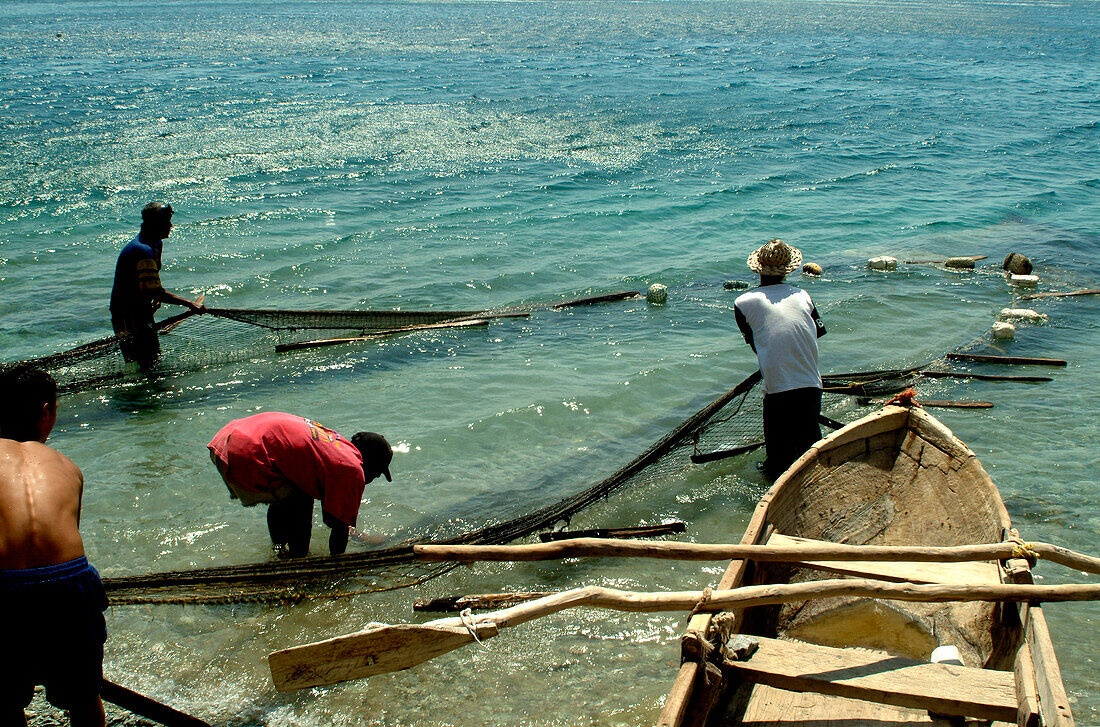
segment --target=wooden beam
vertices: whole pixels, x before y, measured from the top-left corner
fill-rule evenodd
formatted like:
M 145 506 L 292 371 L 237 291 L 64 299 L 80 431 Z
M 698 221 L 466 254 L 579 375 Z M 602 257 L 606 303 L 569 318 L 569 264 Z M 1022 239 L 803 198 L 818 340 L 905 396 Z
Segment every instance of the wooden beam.
M 965 372 L 931 371 L 923 371 L 919 375 L 929 378 L 948 378 L 971 379 L 985 381 L 1007 381 L 1032 383 L 1049 382 L 1053 380 L 1051 377 L 1035 376 L 995 375 L 980 374 Z
M 1043 725 L 1047 727 L 1073 727 L 1074 721 L 1048 628 L 1042 609 L 1034 606 L 1027 609 L 1026 639 L 1034 665 L 1034 672 L 1039 699 L 1039 704 Z
M 539 533 L 541 542 L 552 542 L 581 537 L 612 538 L 638 538 L 648 536 L 655 536 L 686 532 L 686 523 L 679 521 L 674 521 L 655 525 L 618 528 L 601 528 L 571 531 L 558 531 Z
M 636 291 L 621 291 L 613 293 L 570 300 L 560 302 L 551 306 L 552 309 L 558 309 L 588 305 L 599 303 L 633 299 L 641 297 L 640 293 Z
M 1019 648 L 1014 664 L 1014 677 L 1017 695 L 1018 706 L 1017 723 L 1018 727 L 1040 727 L 1039 702 L 1034 667 L 1029 648 L 1024 642 Z
M 105 679 L 101 683 L 101 696 L 103 700 L 116 705 L 134 714 L 170 727 L 211 727 L 209 723 Z
M 1084 289 L 1070 292 L 1049 292 L 1026 295 L 1019 299 L 1026 300 L 1046 298 L 1058 298 L 1095 295 L 1100 294 L 1100 289 Z
M 805 560 L 797 564 L 815 570 L 865 578 L 869 577 L 898 582 L 945 583 L 960 585 L 979 583 L 1000 583 L 998 564 L 990 562 L 937 563 L 933 564 L 908 561 L 831 561 Z M 810 547 L 826 544 L 820 541 L 774 534 L 768 539 L 768 545 L 783 546 L 805 546 Z
M 829 561 L 903 561 L 953 563 L 972 561 L 993 561 L 1024 556 L 1049 560 L 1077 570 L 1100 574 L 1100 558 L 1041 542 L 1022 544 L 1008 542 L 953 546 L 908 546 L 870 545 L 862 546 L 813 541 L 806 544 L 779 545 L 707 544 L 670 541 L 629 541 L 613 539 L 578 538 L 548 543 L 512 545 L 414 544 L 413 551 L 419 560 L 439 562 L 516 562 L 588 557 L 630 557 L 671 560 L 704 561 L 743 559 L 772 562 Z
M 1018 716 L 1014 673 L 926 662 L 860 649 L 844 649 L 754 636 L 760 643 L 760 648 L 746 661 L 725 661 L 723 668 L 746 680 L 790 691 L 819 693 L 908 708 L 926 710 L 939 714 L 997 721 L 1015 722 Z
M 1042 365 L 1060 367 L 1065 367 L 1069 364 L 1066 360 L 1050 358 L 1037 358 L 957 353 L 949 353 L 945 355 L 948 360 L 1015 365 Z

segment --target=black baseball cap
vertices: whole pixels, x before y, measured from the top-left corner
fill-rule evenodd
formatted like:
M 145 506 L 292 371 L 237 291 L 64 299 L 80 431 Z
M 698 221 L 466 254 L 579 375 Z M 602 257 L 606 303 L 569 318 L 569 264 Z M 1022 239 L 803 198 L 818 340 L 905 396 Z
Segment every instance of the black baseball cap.
M 362 454 L 365 466 L 379 471 L 387 480 L 393 482 L 389 469 L 389 465 L 392 460 L 392 448 L 384 437 L 380 434 L 372 432 L 358 432 L 351 438 L 351 442 Z

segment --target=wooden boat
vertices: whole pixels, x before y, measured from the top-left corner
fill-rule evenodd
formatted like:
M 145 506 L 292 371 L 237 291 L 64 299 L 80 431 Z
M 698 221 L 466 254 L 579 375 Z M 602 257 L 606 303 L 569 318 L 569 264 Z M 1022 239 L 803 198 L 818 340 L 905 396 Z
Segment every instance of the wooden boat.
M 915 603 L 862 598 L 830 598 L 692 617 L 683 640 L 683 664 L 660 717 L 660 725 L 874 725 L 961 724 L 962 718 L 1021 725 L 1074 725 L 1043 611 L 1037 603 Z M 745 544 L 790 544 L 808 540 L 861 545 L 956 545 L 994 543 L 1017 537 L 999 492 L 972 451 L 924 409 L 889 406 L 822 439 L 784 474 L 761 500 L 741 541 Z M 967 563 L 833 562 L 787 564 L 738 560 L 731 562 L 717 588 L 797 582 L 849 576 L 900 581 L 978 584 L 1032 582 L 1027 560 Z M 959 660 L 931 662 L 933 649 L 956 646 Z

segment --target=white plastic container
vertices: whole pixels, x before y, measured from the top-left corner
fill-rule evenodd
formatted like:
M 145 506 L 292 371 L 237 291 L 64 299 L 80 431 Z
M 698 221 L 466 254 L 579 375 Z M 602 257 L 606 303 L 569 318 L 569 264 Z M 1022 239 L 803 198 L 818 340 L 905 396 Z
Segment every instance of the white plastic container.
M 1023 275 L 1009 274 L 1009 284 L 1024 287 L 1036 287 L 1039 282 L 1039 277 L 1036 275 Z
M 877 257 L 873 257 L 868 260 L 868 268 L 873 270 L 888 271 L 896 270 L 898 266 L 898 261 L 896 258 L 888 256 L 879 256 Z
M 940 663 L 953 664 L 963 666 L 963 663 L 957 647 L 953 645 L 942 645 L 935 648 L 931 654 L 931 661 L 935 663 Z

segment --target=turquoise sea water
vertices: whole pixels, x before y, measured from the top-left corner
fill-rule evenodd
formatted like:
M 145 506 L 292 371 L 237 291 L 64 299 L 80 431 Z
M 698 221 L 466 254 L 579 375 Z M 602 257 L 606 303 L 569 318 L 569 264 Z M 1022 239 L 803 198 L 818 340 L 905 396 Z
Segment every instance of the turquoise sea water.
M 471 309 L 667 284 L 668 304 L 620 303 L 493 324 L 487 331 L 440 331 L 374 344 L 217 366 L 145 385 L 67 396 L 52 443 L 82 466 L 87 480 L 82 526 L 89 555 L 105 575 L 267 559 L 263 513 L 233 504 L 203 448 L 225 421 L 260 409 L 299 412 L 345 432 L 374 428 L 399 444 L 392 484 L 370 486 L 359 525 L 394 541 L 461 519 L 475 524 L 552 502 L 599 480 L 756 367 L 752 352 L 736 337 L 727 279 L 751 280 L 743 260 L 761 242 L 781 236 L 827 270 L 823 279 L 792 278 L 813 294 L 830 330 L 820 349 L 823 370 L 840 371 L 920 362 L 982 335 L 1015 297 L 996 270 L 1010 250 L 1030 255 L 1047 291 L 1097 286 L 1100 207 L 1100 6 L 1093 2 L 270 2 L 11 2 L 0 5 L 0 356 L 11 361 L 110 333 L 106 307 L 116 253 L 136 231 L 141 205 L 157 197 L 177 208 L 162 277 L 169 288 L 223 307 Z M 596 584 L 651 590 L 701 588 L 722 568 L 617 561 L 466 568 L 415 589 L 287 608 L 257 606 L 114 608 L 108 616 L 107 676 L 221 725 L 652 723 L 677 669 L 681 616 L 566 612 L 404 673 L 286 696 L 271 690 L 264 657 L 269 650 L 354 630 L 371 621 L 408 622 L 413 597 Z M 938 387 L 936 397 L 990 399 L 991 410 L 936 412 L 986 463 L 1023 535 L 1096 553 L 1100 539 L 1096 370 L 1100 300 L 1036 301 L 1048 323 L 1022 327 L 1006 353 L 1069 359 L 1048 385 L 973 383 Z M 735 541 L 765 485 L 748 457 L 617 496 L 574 520 L 573 527 L 622 526 L 682 518 L 698 542 Z M 1047 608 L 1078 723 L 1100 724 L 1099 607 L 1073 604 Z M 974 274 L 911 265 L 892 275 L 868 272 L 866 258 L 882 253 L 905 259 L 987 254 Z M 1088 578 L 1043 566 L 1047 582 Z

